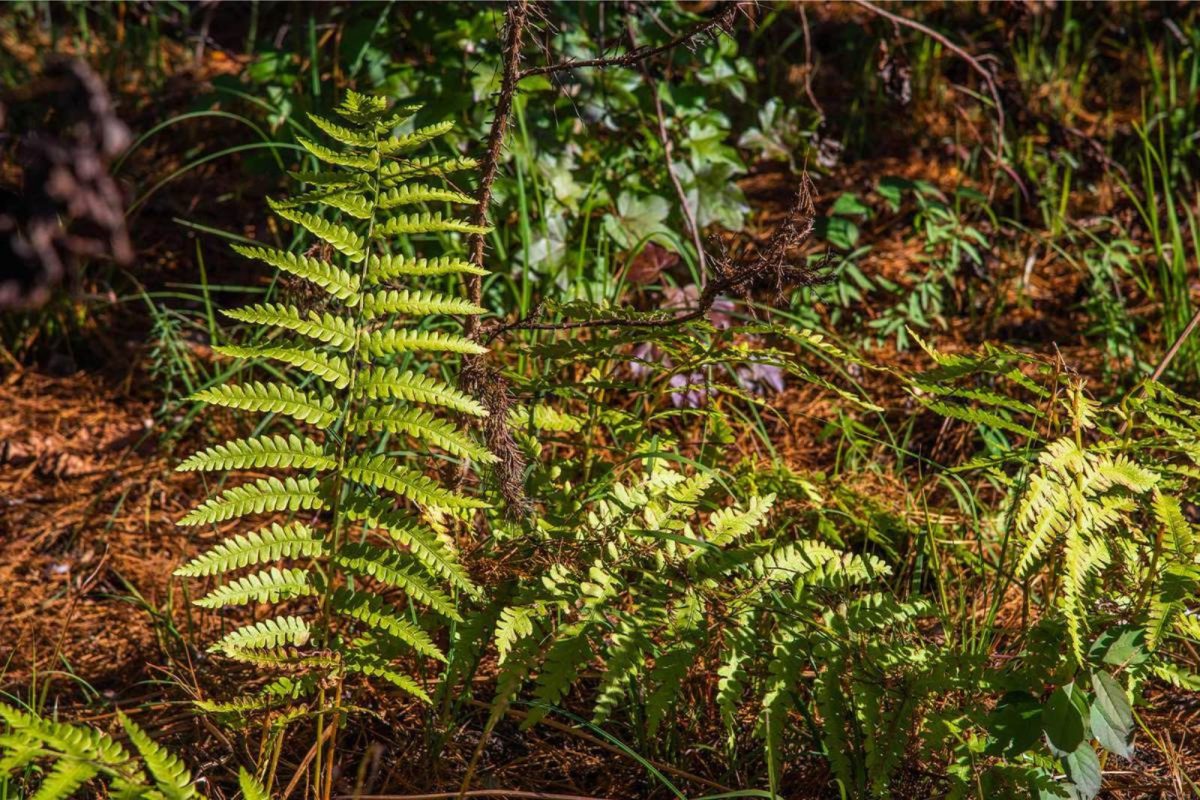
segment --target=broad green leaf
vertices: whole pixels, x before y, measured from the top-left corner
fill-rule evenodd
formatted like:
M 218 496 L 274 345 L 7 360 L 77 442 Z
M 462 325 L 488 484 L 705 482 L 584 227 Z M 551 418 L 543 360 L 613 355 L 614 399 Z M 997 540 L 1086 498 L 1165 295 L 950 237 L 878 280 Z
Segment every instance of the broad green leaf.
M 1075 751 L 1083 741 L 1085 732 L 1084 719 L 1088 709 L 1081 694 L 1072 683 L 1057 688 L 1051 695 L 1042 709 L 1042 726 L 1051 750 L 1057 755 L 1064 756 Z
M 1128 757 L 1131 752 L 1130 742 L 1134 726 L 1133 714 L 1124 688 L 1108 673 L 1101 671 L 1092 673 L 1092 685 L 1095 695 L 1090 707 L 1090 720 L 1093 735 L 1105 749 L 1119 756 Z

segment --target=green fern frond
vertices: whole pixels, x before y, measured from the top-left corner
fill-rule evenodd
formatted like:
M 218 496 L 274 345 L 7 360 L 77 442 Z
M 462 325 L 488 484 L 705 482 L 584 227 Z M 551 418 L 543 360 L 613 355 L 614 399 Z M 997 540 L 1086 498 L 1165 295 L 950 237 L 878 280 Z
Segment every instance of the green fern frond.
M 416 697 L 428 704 L 432 703 L 430 696 L 420 684 L 412 677 L 396 670 L 384 662 L 364 657 L 360 657 L 346 661 L 345 667 L 347 671 L 361 674 L 371 677 L 382 678 L 403 691 Z
M 269 794 L 264 786 L 252 775 L 243 767 L 239 767 L 238 783 L 242 793 L 242 800 L 271 800 Z
M 326 171 L 318 172 L 293 170 L 288 172 L 289 176 L 298 182 L 328 188 L 342 188 L 366 185 L 369 176 L 358 173 L 335 171 Z
M 366 276 L 366 282 L 377 285 L 401 276 L 420 277 L 431 277 L 452 274 L 461 274 L 484 275 L 488 274 L 487 270 L 477 266 L 471 262 L 463 259 L 445 256 L 437 258 L 416 258 L 400 255 L 386 255 L 380 256 L 371 255 Z
M 377 238 L 389 237 L 399 235 L 413 235 L 431 233 L 457 233 L 485 235 L 492 230 L 490 226 L 476 225 L 467 221 L 443 216 L 439 211 L 413 214 L 400 214 L 389 217 L 382 221 L 371 234 Z
M 392 540 L 407 548 L 410 554 L 431 574 L 440 577 L 469 596 L 478 597 L 481 591 L 470 579 L 451 548 L 435 534 L 416 521 L 374 499 L 354 498 L 346 506 L 346 513 L 350 519 L 363 522 L 366 528 L 383 530 Z
M 401 371 L 394 367 L 386 368 L 372 367 L 361 376 L 355 388 L 360 395 L 375 399 L 397 399 L 415 403 L 440 406 L 474 416 L 485 417 L 488 412 L 478 401 L 444 382 L 412 371 Z
M 35 793 L 28 800 L 64 800 L 79 796 L 75 793 L 85 784 L 100 773 L 99 768 L 87 762 L 64 758 L 57 761 L 43 779 Z
M 288 646 L 301 647 L 308 643 L 311 635 L 307 623 L 296 615 L 273 618 L 245 626 L 230 632 L 209 648 L 209 652 L 220 652 L 230 655 L 239 651 L 256 650 L 266 650 Z
M 635 621 L 625 618 L 620 621 L 617 628 L 611 635 L 605 653 L 606 665 L 599 684 L 593 711 L 593 724 L 600 724 L 608 718 L 627 692 L 629 683 L 641 670 L 644 663 L 644 653 L 647 642 Z
M 357 456 L 348 460 L 341 473 L 351 481 L 396 493 L 418 504 L 446 508 L 486 508 L 490 505 L 483 501 L 461 495 L 442 487 L 439 482 L 415 470 L 401 465 L 395 458 L 384 455 L 370 456 Z
M 413 599 L 428 606 L 446 618 L 461 622 L 461 618 L 449 597 L 425 581 L 401 553 L 391 550 L 387 550 L 365 543 L 350 543 L 332 557 L 332 561 L 344 569 L 357 575 L 368 576 L 384 584 L 401 589 Z
M 425 630 L 400 616 L 398 611 L 378 596 L 365 592 L 356 592 L 340 587 L 331 597 L 330 606 L 335 612 L 368 625 L 407 645 L 420 654 L 443 662 L 447 659 Z
M 499 663 L 503 664 L 513 647 L 519 640 L 532 635 L 534 630 L 534 618 L 544 612 L 532 607 L 516 606 L 509 606 L 502 610 L 495 626 L 494 637 Z
M 266 359 L 279 361 L 302 370 L 332 384 L 336 389 L 345 389 L 349 384 L 351 379 L 349 366 L 343 358 L 300 347 L 272 346 L 250 346 L 220 345 L 212 348 L 215 353 L 235 358 L 248 359 Z
M 479 165 L 478 160 L 468 157 L 453 157 L 432 156 L 420 158 L 386 162 L 381 168 L 382 184 L 386 189 L 407 178 L 420 177 L 439 177 L 457 172 L 476 169 Z
M 408 435 L 426 442 L 452 454 L 470 458 L 480 463 L 494 463 L 498 458 L 485 448 L 472 440 L 451 423 L 436 417 L 425 409 L 396 405 L 382 406 L 368 406 L 364 408 L 355 422 L 355 431 L 360 432 L 375 430 Z
M 432 352 L 447 352 L 469 354 L 482 354 L 488 352 L 487 348 L 461 336 L 441 331 L 426 331 L 403 329 L 388 329 L 368 333 L 360 340 L 360 349 L 375 356 L 385 356 L 405 352 L 421 351 Z
M 272 477 L 257 480 L 253 483 L 231 488 L 208 500 L 176 523 L 181 526 L 191 526 L 214 523 L 246 515 L 301 510 L 325 509 L 325 502 L 320 490 L 320 481 L 309 478 L 287 478 L 282 481 Z
M 312 113 L 307 113 L 306 116 L 323 132 L 331 138 L 344 145 L 355 147 L 374 147 L 377 137 L 371 133 L 362 132 L 338 124 L 328 119 Z
M 193 601 L 196 606 L 212 609 L 255 602 L 260 603 L 273 603 L 281 599 L 287 599 L 314 594 L 316 590 L 309 580 L 308 570 L 296 569 L 280 569 L 273 567 L 268 569 L 239 578 L 228 584 L 219 587 L 204 597 Z
M 394 155 L 415 149 L 434 139 L 447 133 L 454 129 L 454 122 L 449 120 L 423 127 L 415 130 L 411 133 L 380 141 L 378 145 L 380 152 L 385 155 Z
M 293 306 L 265 303 L 231 310 L 223 310 L 222 314 L 232 319 L 253 324 L 269 325 L 289 330 L 344 351 L 352 347 L 355 332 L 351 322 L 326 312 L 320 314 L 313 309 L 305 313 Z
M 306 150 L 318 159 L 326 163 L 361 171 L 374 171 L 379 163 L 379 154 L 373 150 L 364 155 L 345 152 L 339 152 L 312 141 L 302 136 L 296 136 L 297 142 Z
M 364 296 L 362 300 L 364 315 L 369 320 L 383 315 L 402 314 L 413 316 L 424 316 L 436 314 L 469 315 L 484 314 L 486 310 L 463 298 L 453 297 L 426 290 L 416 291 L 404 290 L 383 290 Z
M 239 245 L 235 244 L 232 249 L 245 257 L 265 263 L 310 282 L 351 306 L 356 305 L 360 284 L 360 278 L 330 263 L 311 257 L 268 248 Z
M 744 537 L 761 526 L 765 521 L 775 499 L 774 494 L 761 497 L 751 497 L 745 510 L 730 508 L 721 510 L 711 515 L 705 533 L 705 539 L 717 547 L 722 547 L 735 540 Z
M 474 202 L 473 198 L 463 193 L 447 189 L 420 184 L 408 184 L 401 187 L 382 193 L 378 199 L 377 204 L 378 208 L 387 210 L 401 206 L 430 202 L 445 202 L 463 204 L 470 204 Z
M 592 650 L 583 625 L 576 624 L 567 626 L 559 630 L 555 642 L 549 649 L 539 671 L 533 695 L 542 703 L 531 708 L 526 719 L 522 724 L 523 729 L 531 727 L 541 721 L 552 707 L 559 704 L 592 656 Z
M 311 439 L 292 434 L 287 437 L 266 435 L 241 439 L 214 446 L 191 456 L 177 466 L 176 471 L 200 471 L 229 470 L 270 467 L 274 468 L 331 469 L 336 463 L 335 459 L 325 454 L 321 445 Z
M 239 385 L 227 384 L 203 390 L 191 396 L 192 400 L 234 409 L 282 414 L 302 422 L 310 423 L 320 428 L 326 428 L 333 424 L 337 417 L 332 399 L 327 396 L 318 396 L 281 383 L 267 383 L 255 382 Z
M 122 713 L 118 713 L 118 718 L 134 747 L 143 759 L 146 769 L 154 782 L 158 797 L 164 800 L 194 800 L 201 797 L 196 789 L 190 773 L 183 761 L 150 738 L 143 730 Z
M 366 258 L 365 247 L 366 243 L 363 237 L 344 226 L 330 222 L 314 214 L 283 208 L 269 198 L 268 203 L 276 215 L 301 226 L 322 241 L 327 243 L 343 254 L 353 263 L 360 262 Z

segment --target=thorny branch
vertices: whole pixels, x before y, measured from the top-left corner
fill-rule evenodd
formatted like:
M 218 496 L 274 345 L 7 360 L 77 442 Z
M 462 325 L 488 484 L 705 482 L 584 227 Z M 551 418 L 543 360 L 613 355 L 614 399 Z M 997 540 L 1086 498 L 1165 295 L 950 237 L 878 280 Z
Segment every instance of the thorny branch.
M 480 169 L 480 181 L 476 197 L 476 205 L 472 217 L 472 225 L 486 226 L 492 190 L 519 77 L 522 35 L 528 18 L 528 0 L 515 0 L 506 6 L 506 21 L 504 32 L 502 82 L 485 153 Z M 485 240 L 483 234 L 472 234 L 469 241 L 471 263 L 483 268 Z M 482 277 L 471 274 L 466 281 L 468 296 L 472 303 L 480 305 L 482 293 Z M 465 333 L 470 338 L 474 338 L 478 328 L 477 318 L 473 316 L 467 318 Z

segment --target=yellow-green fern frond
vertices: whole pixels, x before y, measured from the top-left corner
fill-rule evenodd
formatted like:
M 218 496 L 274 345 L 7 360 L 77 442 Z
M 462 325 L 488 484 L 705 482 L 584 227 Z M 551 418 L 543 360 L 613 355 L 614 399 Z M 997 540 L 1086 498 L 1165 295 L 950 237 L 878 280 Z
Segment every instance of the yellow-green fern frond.
M 276 215 L 303 227 L 316 237 L 345 255 L 351 262 L 358 263 L 366 258 L 365 238 L 345 226 L 330 222 L 314 214 L 283 208 L 269 198 L 268 203 Z
M 229 489 L 210 499 L 183 517 L 177 524 L 183 526 L 191 526 L 214 523 L 246 515 L 290 511 L 320 509 L 326 508 L 318 480 L 309 478 L 288 478 L 282 481 L 275 478 L 263 478 L 252 483 Z
M 337 416 L 332 399 L 296 389 L 286 384 L 278 383 L 265 384 L 257 381 L 246 384 L 227 384 L 203 390 L 193 395 L 192 400 L 234 409 L 283 414 L 302 422 L 310 423 L 324 429 L 334 422 Z
M 399 277 L 428 277 L 455 274 L 487 275 L 487 270 L 477 266 L 467 260 L 451 257 L 429 258 L 416 258 L 400 255 L 374 256 L 370 257 L 366 278 L 367 282 L 377 285 Z
M 366 406 L 355 422 L 355 429 L 360 432 L 375 430 L 408 435 L 420 439 L 449 453 L 470 458 L 481 463 L 494 463 L 497 457 L 463 433 L 452 423 L 438 418 L 425 409 L 398 405 L 383 406 Z
M 440 406 L 474 416 L 485 417 L 488 412 L 478 401 L 444 382 L 412 371 L 401 371 L 396 368 L 383 368 L 373 367 L 365 372 L 355 387 L 358 394 L 374 399 L 395 399 L 424 404 Z
M 308 571 L 299 569 L 281 569 L 273 568 L 248 575 L 221 586 L 204 597 L 193 601 L 196 606 L 212 609 L 255 602 L 260 603 L 273 603 L 281 599 L 312 595 L 317 589 L 310 583 Z
M 439 212 L 427 213 L 401 214 L 389 217 L 376 227 L 372 234 L 377 238 L 404 235 L 453 232 L 467 234 L 488 234 L 492 229 L 488 226 L 481 226 L 462 220 L 445 217 Z
M 382 290 L 364 296 L 362 301 L 364 314 L 368 319 L 391 314 L 403 314 L 411 316 L 422 316 L 436 314 L 467 315 L 483 314 L 487 310 L 462 298 L 449 296 L 426 290 Z
M 378 596 L 365 592 L 357 592 L 341 587 L 333 594 L 329 606 L 337 613 L 365 624 L 407 645 L 420 654 L 445 662 L 445 656 L 425 630 L 402 617 L 400 612 Z
M 344 389 L 350 384 L 350 368 L 345 359 L 302 347 L 274 346 L 246 346 L 223 345 L 213 347 L 214 352 L 226 356 L 245 359 L 267 359 L 279 361 L 302 370 L 332 384 L 336 389 Z
M 427 505 L 445 508 L 487 508 L 488 504 L 484 501 L 458 494 L 451 490 L 443 488 L 439 482 L 413 469 L 403 466 L 394 457 L 383 455 L 357 456 L 349 459 L 343 470 L 343 475 L 352 481 L 393 492 L 421 505 Z
M 350 543 L 332 557 L 334 563 L 352 573 L 370 577 L 386 585 L 400 588 L 415 601 L 425 604 L 446 618 L 457 621 L 462 620 L 453 603 L 447 595 L 424 580 L 418 573 L 413 564 L 397 551 L 384 549 L 365 543 Z
M 392 189 L 380 195 L 377 202 L 377 207 L 385 210 L 395 208 L 400 206 L 431 202 L 445 202 L 463 204 L 470 204 L 474 202 L 474 198 L 460 192 L 448 189 L 421 184 L 407 184 L 398 188 Z
M 344 301 L 349 305 L 356 305 L 358 292 L 360 287 L 360 278 L 334 265 L 316 258 L 263 247 L 252 247 L 234 244 L 232 249 L 245 257 L 263 262 L 308 281 L 323 289 L 338 299 Z
M 478 355 L 488 352 L 487 348 L 462 336 L 441 331 L 425 331 L 406 329 L 386 329 L 365 334 L 360 341 L 360 347 L 366 352 L 376 356 L 383 356 L 416 351 L 461 353 Z
M 322 445 L 308 438 L 292 434 L 287 437 L 266 435 L 236 440 L 209 448 L 191 456 L 176 467 L 177 471 L 200 471 L 229 470 L 270 467 L 274 468 L 331 469 L 336 463 L 335 459 L 325 453 Z
M 308 625 L 303 619 L 295 616 L 283 616 L 269 619 L 242 627 L 230 632 L 209 648 L 210 652 L 223 652 L 227 654 L 250 650 L 266 650 L 288 646 L 301 647 L 308 643 L 311 635 Z
M 354 328 L 350 321 L 326 312 L 320 313 L 314 310 L 303 312 L 294 306 L 265 303 L 231 310 L 223 310 L 222 314 L 232 319 L 248 323 L 272 326 L 289 330 L 344 351 L 350 348 L 354 340 Z
M 285 558 L 310 558 L 318 556 L 324 551 L 325 543 L 306 525 L 299 523 L 284 525 L 273 523 L 267 528 L 247 534 L 239 534 L 220 543 L 176 570 L 175 575 L 187 577 L 199 577 L 218 574 L 250 566 L 254 566 Z

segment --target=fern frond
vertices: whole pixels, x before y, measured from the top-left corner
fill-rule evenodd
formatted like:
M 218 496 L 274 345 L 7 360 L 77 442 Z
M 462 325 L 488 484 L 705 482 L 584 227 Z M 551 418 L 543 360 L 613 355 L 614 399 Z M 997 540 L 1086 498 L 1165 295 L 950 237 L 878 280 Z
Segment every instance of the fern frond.
M 412 371 L 401 371 L 395 367 L 387 368 L 372 367 L 364 372 L 356 383 L 355 389 L 360 395 L 375 399 L 391 398 L 417 403 L 440 406 L 474 416 L 485 417 L 489 413 L 478 401 L 444 382 Z
M 365 407 L 355 421 L 354 429 L 358 432 L 376 430 L 408 435 L 427 442 L 452 454 L 466 457 L 481 463 L 494 463 L 498 458 L 484 447 L 475 442 L 451 423 L 436 417 L 425 409 L 396 405 Z
M 289 646 L 301 647 L 309 641 L 310 631 L 303 619 L 295 616 L 287 616 L 268 619 L 242 627 L 230 632 L 209 648 L 209 652 L 222 652 L 228 655 L 241 651 L 252 650 L 264 650 Z
M 430 202 L 444 202 L 464 204 L 470 204 L 475 202 L 473 198 L 468 195 L 452 190 L 420 184 L 407 184 L 398 188 L 382 193 L 378 198 L 377 207 L 385 210 L 402 206 Z
M 554 643 L 549 649 L 539 671 L 533 695 L 542 703 L 530 708 L 528 716 L 522 723 L 522 728 L 526 729 L 540 722 L 552 707 L 559 704 L 592 656 L 592 650 L 583 625 L 573 624 L 560 629 Z
M 365 185 L 368 177 L 360 173 L 354 173 L 342 171 L 314 172 L 310 171 L 289 171 L 288 175 L 298 182 L 329 188 L 339 188 L 359 186 Z
M 599 684 L 593 712 L 593 723 L 599 724 L 605 721 L 625 695 L 629 683 L 640 670 L 644 662 L 644 652 L 647 642 L 634 621 L 624 617 L 612 634 L 606 652 L 606 665 Z
M 380 548 L 366 543 L 352 543 L 343 547 L 341 551 L 333 555 L 331 561 L 352 573 L 373 578 L 381 583 L 401 589 L 413 599 L 428 606 L 446 618 L 456 621 L 462 621 L 450 598 L 421 578 L 399 552 Z
M 202 504 L 176 523 L 181 526 L 191 526 L 214 523 L 246 515 L 287 511 L 322 509 L 326 507 L 318 480 L 309 478 L 294 479 L 289 477 L 282 481 L 272 477 L 226 490 Z
M 432 575 L 439 576 L 469 596 L 478 597 L 481 591 L 472 582 L 449 545 L 419 523 L 375 499 L 353 498 L 346 506 L 346 513 L 350 519 L 363 522 L 365 527 L 384 531 L 392 540 L 408 548 L 410 554 Z
M 86 761 L 63 758 L 58 760 L 42 780 L 36 792 L 28 800 L 68 800 L 73 797 L 79 797 L 76 793 L 82 786 L 100 773 L 99 768 Z
M 540 616 L 539 609 L 525 606 L 509 606 L 502 610 L 495 626 L 494 637 L 499 663 L 503 664 L 516 642 L 533 634 L 535 615 Z
M 393 492 L 420 504 L 445 508 L 486 508 L 490 505 L 483 501 L 461 495 L 442 487 L 439 482 L 413 469 L 401 465 L 395 458 L 384 455 L 370 456 L 356 456 L 348 460 L 342 472 L 345 477 L 354 482 Z
M 1152 507 L 1154 516 L 1169 538 L 1173 551 L 1188 560 L 1193 560 L 1195 553 L 1193 532 L 1191 523 L 1184 517 L 1179 499 L 1164 494 L 1156 489 L 1153 494 Z
M 253 359 L 257 358 L 275 360 L 292 366 L 332 384 L 336 389 L 344 389 L 350 384 L 350 367 L 343 358 L 300 347 L 272 346 L 250 346 L 220 345 L 212 348 L 215 353 L 231 357 L 245 359 Z
M 177 466 L 176 471 L 201 471 L 228 470 L 269 467 L 329 470 L 336 465 L 335 459 L 325 454 L 321 445 L 311 439 L 292 434 L 287 437 L 266 435 L 241 439 L 214 446 L 191 456 Z
M 406 159 L 402 161 L 388 161 L 380 169 L 384 187 L 389 187 L 407 178 L 420 177 L 439 177 L 457 172 L 476 169 L 479 165 L 478 160 L 468 157 L 429 156 L 415 159 Z
M 277 383 L 266 384 L 257 381 L 243 385 L 227 384 L 203 390 L 191 396 L 192 400 L 234 409 L 283 414 L 301 422 L 310 423 L 320 428 L 326 428 L 333 424 L 337 417 L 332 399 L 327 396 L 319 396 L 296 389 L 287 384 Z
M 219 587 L 204 597 L 193 601 L 196 606 L 213 609 L 254 602 L 261 603 L 273 603 L 279 600 L 314 594 L 316 590 L 309 580 L 308 570 L 296 569 L 281 569 L 272 568 L 245 576 L 225 585 Z
M 332 264 L 312 257 L 269 248 L 244 246 L 235 244 L 231 246 L 234 251 L 248 258 L 263 262 L 310 282 L 351 306 L 356 305 L 360 282 L 359 277 Z
M 202 796 L 197 792 L 190 773 L 183 761 L 153 740 L 123 713 L 118 713 L 118 718 L 131 742 L 141 757 L 158 793 L 156 797 L 166 800 L 196 800 Z
M 751 497 L 745 510 L 730 508 L 722 509 L 711 515 L 705 533 L 705 539 L 717 547 L 722 547 L 735 540 L 741 538 L 763 525 L 776 497 L 772 494 L 761 497 Z
M 430 233 L 445 233 L 449 232 L 484 235 L 492 230 L 490 226 L 476 225 L 467 221 L 443 216 L 440 212 L 412 214 L 399 214 L 386 218 L 371 234 L 378 238 L 390 237 L 397 235 L 412 235 Z
M 384 661 L 360 657 L 346 661 L 345 667 L 347 671 L 384 679 L 403 691 L 416 697 L 428 704 L 432 703 L 431 698 L 421 685 L 413 678 L 394 669 Z
M 696 659 L 697 649 L 695 645 L 685 642 L 673 647 L 656 657 L 654 665 L 647 675 L 647 681 L 653 688 L 646 701 L 645 715 L 647 730 L 651 736 L 656 735 L 669 710 L 674 704 L 681 691 L 684 679 Z
M 415 351 L 460 353 L 477 355 L 487 353 L 488 349 L 462 336 L 441 331 L 425 331 L 405 329 L 387 329 L 369 333 L 362 337 L 359 348 L 373 356 L 385 356 L 398 353 Z
M 374 147 L 376 140 L 374 135 L 354 130 L 338 124 L 328 119 L 312 113 L 307 113 L 306 116 L 323 132 L 331 138 L 344 145 L 355 147 Z
M 344 152 L 339 152 L 312 141 L 302 136 L 296 136 L 297 142 L 306 150 L 318 159 L 326 163 L 366 172 L 375 170 L 379 162 L 379 154 L 372 150 L 365 154 L 359 154 Z
M 266 788 L 252 775 L 242 766 L 239 770 L 238 782 L 242 793 L 242 800 L 271 800 Z
M 404 289 L 401 290 L 383 290 L 364 296 L 362 301 L 364 316 L 368 319 L 397 313 L 413 316 L 423 316 L 437 314 L 474 315 L 486 313 L 486 309 L 476 305 L 463 298 L 453 297 L 426 290 L 412 291 Z
M 268 202 L 274 213 L 280 217 L 303 227 L 316 237 L 330 245 L 342 253 L 351 261 L 355 263 L 361 262 L 366 256 L 364 238 L 346 227 L 326 220 L 314 214 L 284 208 L 268 197 Z
M 380 141 L 378 146 L 381 153 L 385 155 L 394 155 L 412 150 L 454 129 L 454 123 L 451 119 L 417 129 L 410 133 Z
M 344 351 L 349 349 L 354 341 L 354 328 L 350 321 L 326 312 L 319 314 L 313 309 L 305 313 L 293 306 L 265 303 L 231 310 L 222 310 L 222 314 L 232 319 L 253 324 L 269 325 L 289 330 Z
M 330 599 L 330 606 L 335 612 L 368 625 L 407 645 L 420 654 L 443 662 L 447 659 L 425 630 L 400 616 L 398 611 L 376 595 L 361 591 L 356 592 L 345 588 L 339 588 Z
M 461 274 L 484 275 L 488 274 L 487 270 L 477 266 L 471 262 L 463 259 L 445 256 L 437 258 L 414 258 L 402 255 L 388 255 L 378 256 L 372 255 L 369 260 L 369 265 L 366 275 L 366 282 L 377 285 L 400 276 L 428 277 L 452 274 Z

